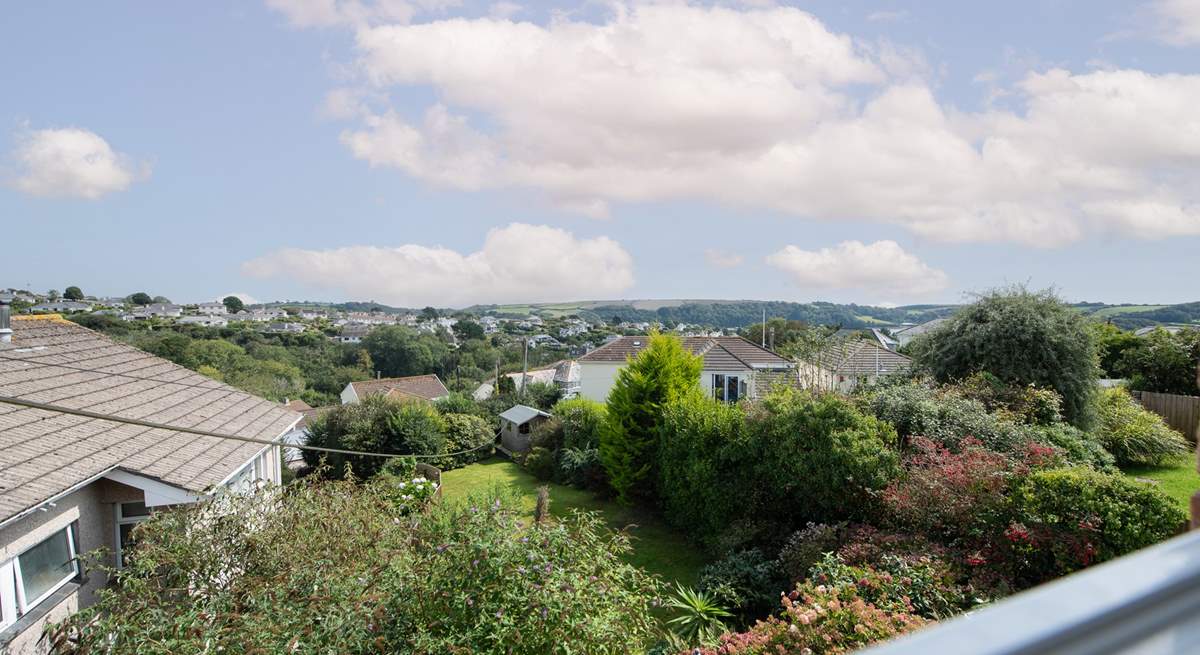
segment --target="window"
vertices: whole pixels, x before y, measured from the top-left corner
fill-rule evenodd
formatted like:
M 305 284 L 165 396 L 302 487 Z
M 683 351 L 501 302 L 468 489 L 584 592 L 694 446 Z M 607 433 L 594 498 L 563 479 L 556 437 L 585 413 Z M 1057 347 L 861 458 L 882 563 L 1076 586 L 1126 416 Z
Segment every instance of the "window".
M 125 565 L 125 554 L 128 548 L 134 544 L 132 537 L 133 528 L 139 523 L 149 518 L 150 511 L 143 502 L 130 502 L 126 503 L 118 503 L 114 505 L 116 529 L 116 562 L 119 569 Z
M 60 588 L 78 576 L 79 568 L 77 560 L 76 528 L 74 523 L 51 535 L 46 539 L 21 553 L 11 560 L 0 565 L 0 628 L 6 627 L 38 605 Z
M 726 375 L 722 374 L 713 374 L 713 392 L 715 400 L 733 403 L 738 401 L 743 394 L 745 387 L 741 384 L 739 376 Z
M 519 424 L 518 431 L 521 434 L 530 434 L 530 422 Z

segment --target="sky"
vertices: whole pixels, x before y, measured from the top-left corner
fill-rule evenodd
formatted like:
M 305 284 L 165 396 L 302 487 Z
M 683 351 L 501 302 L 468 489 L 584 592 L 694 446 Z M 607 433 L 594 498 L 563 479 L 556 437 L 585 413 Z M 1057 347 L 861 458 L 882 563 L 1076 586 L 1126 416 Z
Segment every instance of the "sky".
M 1052 288 L 1071 301 L 1176 303 L 1200 298 L 1200 0 L 973 2 L 810 1 L 806 2 L 474 2 L 470 0 L 213 0 L 202 3 L 19 3 L 0 22 L 0 285 L 60 290 L 71 284 L 100 297 L 141 291 L 191 303 L 237 293 L 254 300 L 373 300 L 403 307 L 640 298 L 725 298 L 894 304 L 960 302 L 971 293 L 1013 283 Z

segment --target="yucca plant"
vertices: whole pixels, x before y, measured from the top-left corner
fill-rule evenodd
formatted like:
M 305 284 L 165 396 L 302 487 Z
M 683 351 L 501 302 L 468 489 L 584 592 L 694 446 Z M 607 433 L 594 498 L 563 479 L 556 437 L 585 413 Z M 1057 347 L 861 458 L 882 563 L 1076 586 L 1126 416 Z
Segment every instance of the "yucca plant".
M 732 614 L 717 604 L 710 594 L 677 584 L 675 594 L 667 600 L 667 606 L 675 610 L 677 615 L 667 621 L 673 635 L 689 647 L 714 643 L 727 629 L 723 619 L 731 618 Z

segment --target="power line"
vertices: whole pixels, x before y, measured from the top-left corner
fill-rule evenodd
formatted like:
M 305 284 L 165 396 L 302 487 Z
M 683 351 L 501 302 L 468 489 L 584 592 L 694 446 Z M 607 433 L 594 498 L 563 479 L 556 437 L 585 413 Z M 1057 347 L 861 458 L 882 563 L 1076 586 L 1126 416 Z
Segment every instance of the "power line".
M 0 396 L 0 403 L 94 419 L 197 435 L 220 439 L 232 440 L 269 446 L 276 446 L 336 454 L 356 456 L 395 458 L 408 457 L 418 459 L 448 457 L 471 453 L 482 449 L 492 444 L 484 444 L 468 450 L 450 453 L 428 455 L 420 454 L 409 455 L 393 453 L 381 453 L 351 450 L 308 445 L 293 444 L 213 432 L 198 429 L 118 416 L 6 396 Z

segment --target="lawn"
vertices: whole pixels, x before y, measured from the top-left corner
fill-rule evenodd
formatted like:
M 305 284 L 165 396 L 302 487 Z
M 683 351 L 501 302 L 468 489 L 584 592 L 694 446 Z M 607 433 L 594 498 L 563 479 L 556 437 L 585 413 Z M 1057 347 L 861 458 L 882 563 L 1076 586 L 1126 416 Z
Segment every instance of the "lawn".
M 1200 489 L 1200 473 L 1197 473 L 1195 455 L 1184 457 L 1170 464 L 1161 466 L 1147 466 L 1129 467 L 1123 470 L 1126 475 L 1155 481 L 1160 489 L 1176 500 L 1186 511 L 1190 505 L 1190 497 Z
M 708 562 L 705 555 L 682 536 L 669 528 L 657 517 L 637 509 L 624 507 L 615 502 L 599 498 L 589 492 L 549 482 L 551 515 L 563 516 L 576 509 L 600 512 L 613 529 L 629 529 L 634 550 L 628 558 L 629 562 L 659 576 L 666 581 L 694 585 L 700 568 Z M 531 517 L 536 497 L 536 490 L 542 483 L 508 459 L 494 458 L 459 469 L 444 472 L 442 478 L 443 499 L 457 503 L 475 491 L 486 491 L 497 484 L 520 492 L 523 510 Z

